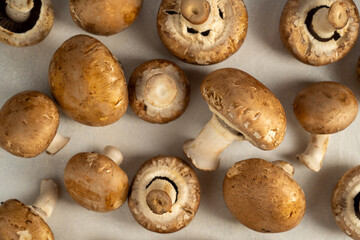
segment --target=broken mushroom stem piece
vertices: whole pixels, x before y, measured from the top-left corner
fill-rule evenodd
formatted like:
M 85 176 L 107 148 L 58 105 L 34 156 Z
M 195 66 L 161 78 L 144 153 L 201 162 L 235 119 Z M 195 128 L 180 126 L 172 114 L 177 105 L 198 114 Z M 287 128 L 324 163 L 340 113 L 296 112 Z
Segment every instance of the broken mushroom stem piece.
M 171 208 L 174 203 L 176 202 L 177 192 L 173 185 L 167 180 L 165 179 L 157 179 L 153 181 L 152 181 L 148 187 L 147 186 L 147 191 L 146 202 L 149 207 L 155 214 L 159 214 L 160 215 L 169 212 L 171 212 Z
M 65 137 L 61 135 L 58 133 L 57 132 L 54 138 L 47 149 L 46 148 L 46 153 L 53 156 L 54 155 L 59 151 L 69 142 L 70 138 L 71 137 Z
M 115 148 L 117 147 L 109 146 L 107 146 L 103 149 L 102 154 L 106 156 L 116 163 L 117 165 L 121 165 L 123 161 L 123 156 L 119 149 Z
M 9 18 L 15 22 L 21 23 L 26 21 L 29 17 L 31 11 L 34 6 L 34 4 L 33 0 L 6 0 L 6 13 Z
M 197 25 L 204 23 L 208 18 L 210 14 L 210 5 L 208 1 L 206 0 L 182 0 L 181 3 L 180 7 L 180 11 L 183 17 L 191 23 Z
M 57 186 L 55 182 L 50 179 L 43 179 L 41 183 L 40 190 L 40 194 L 35 203 L 31 206 L 36 213 L 44 219 L 46 219 L 50 217 L 53 211 L 57 201 L 59 197 L 59 191 Z

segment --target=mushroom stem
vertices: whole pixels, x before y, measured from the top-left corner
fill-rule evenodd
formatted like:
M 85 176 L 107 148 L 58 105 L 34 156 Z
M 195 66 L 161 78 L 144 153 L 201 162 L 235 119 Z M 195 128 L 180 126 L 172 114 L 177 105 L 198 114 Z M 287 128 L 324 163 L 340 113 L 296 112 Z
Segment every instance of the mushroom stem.
M 310 140 L 305 151 L 301 154 L 300 154 L 296 157 L 300 160 L 299 161 L 312 170 L 316 172 L 318 172 L 321 168 L 323 161 L 324 156 L 326 152 L 330 136 L 326 134 L 311 134 Z
M 197 25 L 204 23 L 208 18 L 210 14 L 210 5 L 208 1 L 206 0 L 182 0 L 181 3 L 180 7 L 180 11 L 183 17 L 191 23 Z
M 166 74 L 160 73 L 152 76 L 146 81 L 146 86 L 144 90 L 144 95 L 147 101 L 151 103 L 153 105 L 160 108 L 165 107 L 169 105 L 174 101 L 177 94 L 177 89 L 175 81 L 168 75 Z
M 44 219 L 49 218 L 53 212 L 54 208 L 59 196 L 58 188 L 55 182 L 50 179 L 45 179 L 41 181 L 40 191 L 40 195 L 32 206 L 34 211 Z
M 272 163 L 279 167 L 283 169 L 286 173 L 292 177 L 293 177 L 294 173 L 294 167 L 289 163 L 285 161 L 279 160 L 277 160 Z
M 219 156 L 225 148 L 226 148 L 235 140 L 241 141 L 245 138 L 242 136 L 238 136 L 222 125 L 222 124 L 214 114 L 209 122 L 208 122 L 195 139 L 185 142 L 183 146 L 183 150 L 192 161 L 195 166 L 201 170 L 212 171 L 217 169 L 219 165 Z
M 46 153 L 52 155 L 54 155 L 59 151 L 68 143 L 70 139 L 69 137 L 65 137 L 57 133 L 56 134 L 54 138 L 51 143 L 46 150 Z
M 106 156 L 112 160 L 118 165 L 122 165 L 121 164 L 123 161 L 123 156 L 121 152 L 115 147 L 111 146 L 107 146 L 103 149 L 102 154 Z
M 177 196 L 177 192 L 171 182 L 166 179 L 163 179 L 160 178 L 153 180 L 149 186 L 147 188 L 147 195 L 146 200 L 147 204 L 152 211 L 156 214 L 163 214 L 167 212 L 171 212 L 171 208 L 172 206 L 176 201 Z
M 34 6 L 34 4 L 33 0 L 6 0 L 6 13 L 9 18 L 14 21 L 20 23 L 24 22 L 29 18 L 31 10 Z

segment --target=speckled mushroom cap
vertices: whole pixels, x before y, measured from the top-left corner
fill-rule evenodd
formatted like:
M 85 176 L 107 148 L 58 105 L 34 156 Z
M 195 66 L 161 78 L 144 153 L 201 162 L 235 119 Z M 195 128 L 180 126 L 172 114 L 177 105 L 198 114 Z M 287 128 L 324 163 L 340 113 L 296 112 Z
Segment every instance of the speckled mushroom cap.
M 294 109 L 295 115 L 302 126 L 307 132 L 318 134 L 331 134 L 343 130 L 353 122 L 357 116 L 358 108 L 357 100 L 351 90 L 342 84 L 334 82 L 319 82 L 310 85 L 302 90 L 296 97 L 294 101 Z
M 2 240 L 41 239 L 53 240 L 54 238 L 52 231 L 42 218 L 32 210 L 24 204 L 17 200 L 12 199 L 3 203 L 0 207 L 0 239 Z
M 19 157 L 30 158 L 38 155 L 45 151 L 52 141 L 57 131 L 59 124 L 59 114 L 54 102 L 46 95 L 40 92 L 34 91 L 24 91 L 13 96 L 4 104 L 0 111 L 0 145 L 2 148 L 10 153 Z
M 179 66 L 172 62 L 165 60 L 150 60 L 137 67 L 130 77 L 129 86 L 129 102 L 136 115 L 146 121 L 153 123 L 166 123 L 172 121 L 181 116 L 186 109 L 190 98 L 190 85 L 187 77 L 184 71 Z
M 260 159 L 249 159 L 235 163 L 227 172 L 223 184 L 223 194 L 225 202 L 230 211 L 236 219 L 249 228 L 259 232 L 267 232 L 272 233 L 288 231 L 298 225 L 302 219 L 305 213 L 306 202 L 304 193 L 300 186 L 281 168 L 267 161 Z
M 5 0 L 0 2 L 0 41 L 1 41 L 12 46 L 21 47 L 34 45 L 38 43 L 47 37 L 53 25 L 54 19 L 54 13 L 51 0 L 30 0 L 34 2 L 32 11 L 31 9 L 29 18 L 24 22 L 16 22 L 9 17 L 6 13 L 5 9 L 7 4 L 6 4 Z
M 111 124 L 120 119 L 126 111 L 128 103 L 128 94 L 125 77 L 121 66 L 116 59 L 106 47 L 101 42 L 94 38 L 86 35 L 77 35 L 64 42 L 54 54 L 49 67 L 49 79 L 51 91 L 57 102 L 67 115 L 80 123 L 92 126 L 103 126 Z
M 314 32 L 310 27 L 314 13 L 322 8 L 329 8 L 336 0 L 288 0 L 283 10 L 280 22 L 280 35 L 284 44 L 291 53 L 299 60 L 307 64 L 314 65 L 323 65 L 335 62 L 342 58 L 352 49 L 356 42 L 358 36 L 359 26 L 359 14 L 355 4 L 352 0 L 340 0 L 341 4 L 344 4 L 348 18 L 347 24 L 341 29 L 336 30 L 331 38 L 321 39 L 317 36 L 315 36 Z
M 113 160 L 103 154 L 89 153 L 79 153 L 73 156 L 69 161 L 66 166 L 64 174 L 64 179 L 66 188 L 71 197 L 80 205 L 90 210 L 101 212 L 106 212 L 114 210 L 120 207 L 126 200 L 128 194 L 129 186 L 128 178 L 126 174 Z
M 207 0 L 210 6 L 210 13 L 208 18 L 203 24 L 193 24 L 184 18 L 180 9 L 182 0 L 163 0 L 158 13 L 157 22 L 158 33 L 162 41 L 171 53 L 183 61 L 190 63 L 204 65 L 212 64 L 220 62 L 228 58 L 240 48 L 246 36 L 247 31 L 248 19 L 247 11 L 243 0 Z
M 245 139 L 257 147 L 264 150 L 270 150 L 275 148 L 282 142 L 286 129 L 286 119 L 285 112 L 280 102 L 273 93 L 260 82 L 250 75 L 240 70 L 231 68 L 223 68 L 215 71 L 206 76 L 201 85 L 201 92 L 203 97 L 210 107 L 210 110 L 220 119 L 225 122 L 228 127 L 244 135 Z
M 188 164 L 179 158 L 171 156 L 159 156 L 151 159 L 144 163 L 137 173 L 132 183 L 130 194 L 128 201 L 129 207 L 132 214 L 138 223 L 148 230 L 160 233 L 169 233 L 177 231 L 185 227 L 191 222 L 197 211 L 200 201 L 200 186 L 196 174 Z M 171 185 L 176 186 L 176 201 L 172 206 L 171 211 L 160 215 L 154 213 L 149 207 L 146 202 L 147 190 L 148 186 L 156 179 L 165 179 L 171 183 Z
M 123 30 L 132 24 L 140 12 L 142 6 L 143 0 L 107 0 L 103 1 L 93 0 L 70 0 L 70 12 L 73 20 L 78 26 L 82 28 L 86 31 L 95 34 L 100 35 L 104 35 L 108 36 L 119 32 Z

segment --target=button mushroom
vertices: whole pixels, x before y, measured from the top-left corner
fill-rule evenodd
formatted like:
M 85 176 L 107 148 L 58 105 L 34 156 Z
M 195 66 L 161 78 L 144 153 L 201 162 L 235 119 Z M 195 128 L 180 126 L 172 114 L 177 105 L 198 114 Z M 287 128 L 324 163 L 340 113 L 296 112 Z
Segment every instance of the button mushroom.
M 57 131 L 59 124 L 59 113 L 53 101 L 46 95 L 40 92 L 34 91 L 24 91 L 13 96 L 4 104 L 0 110 L 0 145 L 3 149 L 16 156 L 26 158 L 34 157 L 45 151 L 49 154 L 53 155 L 56 153 L 66 145 L 70 138 L 61 136 Z
M 107 36 L 118 33 L 131 25 L 134 21 L 140 12 L 142 6 L 143 0 L 106 0 L 102 1 L 94 0 L 70 0 L 70 11 L 73 21 L 80 27 L 86 31 L 94 34 Z
M 129 87 L 129 102 L 136 115 L 146 121 L 153 123 L 166 123 L 174 120 L 180 116 L 186 110 L 190 97 L 190 86 L 186 75 L 178 65 L 166 60 L 152 60 L 144 63 L 135 69 L 130 78 Z
M 106 47 L 99 41 L 92 37 L 84 35 L 77 35 L 64 42 L 54 54 L 49 67 L 49 79 L 51 91 L 57 102 L 67 115 L 80 123 L 92 126 L 103 126 L 111 124 L 120 119 L 126 111 L 128 103 L 128 94 L 125 77 L 121 66 L 116 59 Z
M 342 58 L 352 49 L 356 42 L 358 36 L 359 26 L 359 15 L 355 3 L 351 0 L 288 0 L 285 6 L 281 17 L 280 26 L 280 33 L 282 41 L 289 51 L 299 60 L 307 64 L 314 65 L 323 65 L 335 62 Z
M 228 58 L 238 50 L 246 37 L 248 21 L 247 11 L 243 0 L 163 0 L 158 13 L 157 22 L 158 33 L 162 41 L 171 53 L 183 61 L 190 63 L 204 65 L 212 64 L 220 62 Z
M 27 206 L 21 202 L 15 199 L 11 199 L 3 203 L 0 207 L 0 239 L 5 240 L 20 239 L 18 240 L 33 239 L 42 239 L 53 240 L 54 238 L 53 234 L 50 228 L 43 219 L 49 218 L 54 208 L 58 198 L 58 189 L 56 184 L 51 179 L 46 179 L 41 182 L 40 195 L 32 206 Z
M 35 45 L 44 39 L 49 33 L 52 27 L 54 20 L 54 13 L 51 0 L 3 0 L 0 4 L 0 41 L 1 41 L 12 46 L 21 47 Z
M 138 223 L 148 230 L 160 233 L 169 233 L 177 231 L 185 227 L 191 222 L 197 211 L 200 201 L 200 186 L 196 174 L 186 162 L 176 157 L 170 156 L 159 156 L 146 161 L 137 173 L 132 183 L 130 194 L 128 201 L 129 207 L 132 214 Z
M 223 150 L 227 147 L 235 140 L 247 140 L 255 146 L 263 150 L 271 150 L 275 148 L 282 142 L 286 128 L 286 118 L 284 110 L 280 102 L 272 92 L 256 79 L 243 71 L 237 69 L 225 68 L 210 73 L 203 81 L 201 85 L 201 92 L 203 97 L 208 104 L 213 116 L 195 139 L 185 142 L 183 148 L 188 157 L 192 160 L 194 165 L 201 170 L 212 171 L 217 169 L 219 165 L 219 156 Z
M 235 163 L 227 172 L 223 182 L 223 197 L 228 208 L 234 217 L 248 228 L 259 232 L 270 233 L 274 233 L 287 231 L 297 226 L 302 219 L 305 213 L 306 203 L 304 193 L 302 189 L 292 177 L 291 173 L 293 170 L 291 166 L 289 172 L 283 171 L 283 166 L 288 165 L 281 161 L 276 164 L 260 159 L 249 159 Z
M 120 151 L 114 147 L 106 146 L 102 154 L 91 152 L 83 153 L 79 153 L 72 157 L 68 162 L 65 169 L 64 176 L 65 185 L 67 190 L 70 195 L 78 204 L 87 209 L 100 212 L 106 212 L 114 210 L 120 207 L 126 200 L 129 188 L 128 178 L 126 174 L 119 166 L 123 161 L 123 157 Z
M 321 168 L 324 156 L 325 155 L 329 139 L 329 135 L 340 131 L 349 126 L 356 118 L 358 110 L 358 106 L 356 98 L 349 88 L 339 83 L 331 82 L 320 82 L 312 84 L 301 91 L 296 97 L 294 103 L 294 111 L 297 118 L 300 123 L 305 130 L 311 133 L 311 137 L 305 152 L 297 156 L 301 163 L 317 173 Z

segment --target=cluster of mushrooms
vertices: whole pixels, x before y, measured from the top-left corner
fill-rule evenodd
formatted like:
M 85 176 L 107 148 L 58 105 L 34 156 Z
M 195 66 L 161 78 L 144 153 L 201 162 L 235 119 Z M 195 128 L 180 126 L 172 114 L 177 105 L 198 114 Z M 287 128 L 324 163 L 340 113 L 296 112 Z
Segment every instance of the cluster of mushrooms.
M 187 74 L 175 63 L 162 59 L 149 60 L 136 68 L 127 84 L 121 64 L 105 45 L 95 38 L 87 35 L 76 35 L 64 42 L 53 55 L 49 67 L 49 84 L 54 100 L 39 91 L 25 91 L 12 96 L 0 109 L 0 147 L 6 151 L 20 158 L 33 158 L 44 152 L 53 155 L 66 146 L 70 138 L 56 133 L 60 122 L 58 107 L 70 118 L 82 124 L 99 127 L 113 124 L 124 115 L 129 104 L 139 118 L 151 123 L 163 124 L 176 120 L 184 113 L 190 99 L 190 89 Z M 186 227 L 194 217 L 199 207 L 201 191 L 196 173 L 186 161 L 174 156 L 156 156 L 144 163 L 130 185 L 127 174 L 118 166 L 124 161 L 122 153 L 114 146 L 106 146 L 102 153 L 82 152 L 71 157 L 64 170 L 64 181 L 68 194 L 81 206 L 92 211 L 105 212 L 116 210 L 127 201 L 132 215 L 140 225 L 149 230 L 160 233 L 171 233 Z M 233 141 L 247 141 L 261 150 L 272 150 L 278 147 L 284 139 L 287 122 L 284 109 L 278 98 L 262 83 L 246 72 L 233 68 L 223 68 L 212 72 L 203 79 L 200 90 L 203 98 L 208 103 L 212 116 L 198 135 L 184 143 L 183 149 L 193 166 L 204 171 L 214 171 L 219 167 L 220 155 Z M 158 33 L 166 48 L 179 59 L 192 64 L 205 65 L 218 63 L 230 57 L 240 48 L 246 36 L 248 21 L 246 6 L 242 0 L 162 0 L 157 18 Z M 304 192 L 293 178 L 294 168 L 285 161 L 268 162 L 262 159 L 254 158 L 237 162 L 227 172 L 223 181 L 223 198 L 229 210 L 239 222 L 253 230 L 266 233 L 285 232 L 297 226 L 305 214 L 306 204 Z M 359 31 L 359 14 L 353 0 L 287 0 L 280 21 L 280 35 L 285 46 L 297 59 L 307 64 L 318 66 L 333 63 L 344 57 L 354 47 Z M 295 98 L 293 105 L 295 115 L 303 128 L 311 134 L 308 146 L 305 151 L 297 156 L 300 162 L 315 172 L 321 169 L 330 135 L 343 130 L 355 120 L 358 112 L 358 104 L 353 92 L 343 84 L 332 82 L 318 82 L 305 87 Z M 2 203 L 0 207 L 0 239 L 55 239 L 45 220 L 51 215 L 58 197 L 58 188 L 52 180 L 44 179 L 41 184 L 40 195 L 34 204 L 28 206 L 14 199 Z M 50 0 L 7 0 L 0 3 L 0 42 L 19 47 L 33 45 L 43 40 L 49 33 L 54 21 L 54 11 Z M 87 32 L 98 35 L 113 35 L 130 26 L 140 12 L 143 0 L 70 0 L 70 10 L 73 21 Z M 360 169 L 358 165 L 347 172 L 339 181 L 333 192 L 332 205 L 336 222 L 346 234 L 355 239 L 360 239 Z M 356 71 L 360 79 L 360 60 Z

